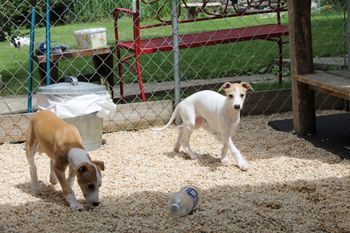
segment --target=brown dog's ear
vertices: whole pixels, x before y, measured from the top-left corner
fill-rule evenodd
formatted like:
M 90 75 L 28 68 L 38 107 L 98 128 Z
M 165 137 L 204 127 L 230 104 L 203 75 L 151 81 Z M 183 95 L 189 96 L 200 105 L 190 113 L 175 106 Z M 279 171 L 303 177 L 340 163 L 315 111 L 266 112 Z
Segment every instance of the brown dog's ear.
M 105 162 L 101 161 L 96 160 L 91 162 L 94 163 L 100 170 L 104 171 L 105 168 L 104 163 Z
M 241 86 L 248 90 L 251 89 L 253 92 L 254 90 L 249 83 L 245 82 L 241 82 Z
M 225 90 L 226 89 L 231 87 L 231 83 L 230 82 L 226 82 L 220 87 L 219 92 L 223 89 Z

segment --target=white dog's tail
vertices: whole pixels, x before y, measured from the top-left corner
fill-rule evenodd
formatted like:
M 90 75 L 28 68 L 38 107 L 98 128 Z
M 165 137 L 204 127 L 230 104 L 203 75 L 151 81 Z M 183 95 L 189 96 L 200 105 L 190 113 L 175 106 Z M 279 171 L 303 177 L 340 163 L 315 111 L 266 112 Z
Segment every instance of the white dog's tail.
M 179 106 L 179 104 L 175 109 L 171 116 L 171 117 L 167 124 L 161 128 L 151 128 L 152 131 L 161 131 L 165 129 L 171 125 L 175 118 L 178 112 Z

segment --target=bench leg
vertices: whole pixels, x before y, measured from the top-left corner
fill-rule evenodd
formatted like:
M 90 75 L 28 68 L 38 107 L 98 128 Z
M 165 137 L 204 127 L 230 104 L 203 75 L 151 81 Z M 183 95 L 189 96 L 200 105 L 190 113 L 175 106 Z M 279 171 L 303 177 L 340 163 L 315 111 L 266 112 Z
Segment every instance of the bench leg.
M 144 102 L 147 100 L 144 90 L 143 80 L 142 75 L 142 71 L 139 57 L 140 57 L 139 53 L 137 52 L 135 52 L 135 67 L 132 67 L 133 71 L 135 72 L 139 83 L 140 95 L 141 100 Z M 123 61 L 121 58 L 120 48 L 116 48 L 116 51 L 118 63 L 119 76 L 120 92 L 121 99 L 124 101 L 125 100 L 124 95 L 124 90 L 123 85 L 124 87 L 123 76 Z
M 58 62 L 53 63 L 52 61 L 50 67 L 51 67 L 50 74 L 51 82 L 53 83 L 57 83 L 58 81 Z M 46 84 L 46 63 L 40 63 L 39 66 L 39 72 L 40 84 L 41 86 L 45 86 Z
M 141 99 L 144 103 L 147 100 L 145 95 L 143 82 L 142 75 L 140 60 L 139 57 L 140 59 L 140 54 L 136 53 L 135 55 L 136 71 L 137 77 L 139 84 L 140 93 L 141 97 Z
M 112 100 L 114 96 L 113 90 L 114 86 L 113 66 L 113 55 L 111 54 L 99 54 L 101 55 L 97 55 L 93 56 L 93 60 L 96 72 L 104 84 L 106 79 L 107 81 L 107 91 L 111 94 Z

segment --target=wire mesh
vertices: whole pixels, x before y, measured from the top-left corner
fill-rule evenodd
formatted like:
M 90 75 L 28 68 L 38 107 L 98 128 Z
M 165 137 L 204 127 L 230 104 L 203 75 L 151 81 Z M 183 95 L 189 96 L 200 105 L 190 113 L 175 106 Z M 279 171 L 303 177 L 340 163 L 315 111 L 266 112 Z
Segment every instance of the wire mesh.
M 141 128 L 168 120 L 174 105 L 174 72 L 172 44 L 171 7 L 172 0 L 102 0 L 98 1 L 66 0 L 52 0 L 50 4 L 51 46 L 52 61 L 50 74 L 53 84 L 69 76 L 76 76 L 80 80 L 106 85 L 117 106 L 117 111 L 108 116 L 104 126 L 106 131 Z M 180 98 L 184 98 L 192 93 L 205 89 L 217 90 L 224 82 L 238 80 L 250 82 L 256 91 L 247 97 L 244 114 L 265 114 L 291 110 L 289 54 L 288 36 L 284 34 L 281 52 L 283 59 L 282 80 L 279 79 L 279 49 L 277 44 L 279 37 L 273 37 L 264 31 L 243 39 L 236 35 L 231 41 L 223 39 L 230 30 L 250 28 L 254 26 L 288 24 L 288 11 L 283 11 L 276 13 L 276 9 L 285 9 L 287 1 L 277 0 L 177 0 L 178 24 L 180 49 L 179 58 Z M 1 99 L 0 108 L 2 115 L 27 111 L 29 69 L 29 34 L 31 22 L 31 2 L 15 0 L 0 0 L 0 89 Z M 347 59 L 346 19 L 347 14 L 344 0 L 314 0 L 312 4 L 312 21 L 314 68 L 324 70 L 346 69 Z M 46 74 L 44 49 L 46 16 L 44 0 L 37 0 L 35 4 L 35 51 L 32 82 L 33 88 L 33 110 L 36 110 L 36 90 L 41 85 L 45 85 Z M 93 28 L 106 28 L 106 44 L 101 48 L 90 50 L 80 49 L 74 31 Z M 338 108 L 343 106 L 343 101 L 319 94 L 320 107 Z M 116 16 L 116 8 L 123 9 Z M 198 44 L 203 38 L 198 36 L 207 36 L 202 43 Z M 118 38 L 114 35 L 118 29 Z M 148 51 L 139 51 L 148 47 Z

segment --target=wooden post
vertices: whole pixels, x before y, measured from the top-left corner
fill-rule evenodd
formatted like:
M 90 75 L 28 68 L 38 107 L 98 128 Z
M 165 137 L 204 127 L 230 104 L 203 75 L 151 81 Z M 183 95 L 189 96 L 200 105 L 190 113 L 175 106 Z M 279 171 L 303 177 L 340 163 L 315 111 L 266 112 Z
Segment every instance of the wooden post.
M 293 121 L 294 129 L 297 133 L 302 134 L 312 133 L 315 132 L 316 126 L 315 110 L 314 91 L 309 88 L 308 85 L 298 82 L 295 78 L 295 74 L 307 74 L 313 72 L 312 38 L 311 31 L 311 20 L 310 16 L 311 12 L 311 0 L 306 0 L 302 1 L 296 0 L 288 0 L 289 39 L 291 66 L 292 88 Z

